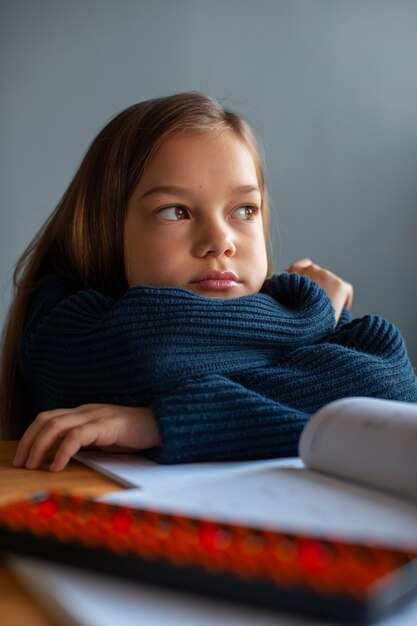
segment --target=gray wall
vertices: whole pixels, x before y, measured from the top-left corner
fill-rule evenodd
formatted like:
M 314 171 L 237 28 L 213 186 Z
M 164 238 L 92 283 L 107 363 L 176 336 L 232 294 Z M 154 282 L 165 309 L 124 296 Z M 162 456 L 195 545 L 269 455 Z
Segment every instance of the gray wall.
M 2 88 L 1 92 L 0 271 L 1 288 L 0 319 L 2 323 L 10 297 L 10 279 L 16 259 L 58 201 L 93 136 L 113 114 L 134 102 L 189 89 L 207 91 L 250 119 L 265 148 L 269 186 L 280 236 L 275 238 L 275 258 L 279 270 L 300 256 L 307 256 L 341 274 L 355 285 L 354 315 L 370 312 L 383 315 L 397 324 L 405 336 L 412 361 L 417 366 L 417 334 L 415 328 L 417 308 L 416 270 L 417 198 L 417 2 L 413 0 L 13 0 L 1 2 L 0 62 Z

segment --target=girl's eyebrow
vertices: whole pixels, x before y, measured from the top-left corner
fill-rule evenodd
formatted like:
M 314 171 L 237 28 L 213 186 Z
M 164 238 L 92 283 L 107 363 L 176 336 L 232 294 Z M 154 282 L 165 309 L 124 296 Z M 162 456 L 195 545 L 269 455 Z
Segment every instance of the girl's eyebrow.
M 171 194 L 176 194 L 191 195 L 193 190 L 182 187 L 169 185 L 158 185 L 146 191 L 140 198 L 141 199 L 160 193 Z M 241 185 L 233 189 L 231 193 L 249 193 L 254 192 L 261 193 L 258 185 L 254 184 L 249 184 L 247 185 Z

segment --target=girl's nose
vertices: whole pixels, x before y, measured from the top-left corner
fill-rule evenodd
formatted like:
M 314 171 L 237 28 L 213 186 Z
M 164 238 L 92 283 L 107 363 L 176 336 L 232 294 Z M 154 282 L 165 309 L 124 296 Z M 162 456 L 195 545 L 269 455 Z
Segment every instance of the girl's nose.
M 202 258 L 208 256 L 220 257 L 224 255 L 229 257 L 234 255 L 236 251 L 236 246 L 229 228 L 226 224 L 220 224 L 214 221 L 206 224 L 201 225 L 195 239 L 194 248 L 195 255 Z

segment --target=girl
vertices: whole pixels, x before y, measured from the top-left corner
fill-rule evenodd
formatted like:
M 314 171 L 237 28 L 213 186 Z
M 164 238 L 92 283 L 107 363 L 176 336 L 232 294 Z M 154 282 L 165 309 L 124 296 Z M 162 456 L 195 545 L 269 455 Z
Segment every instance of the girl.
M 263 170 L 255 140 L 247 123 L 202 93 L 186 93 L 140 103 L 120 113 L 97 135 L 59 206 L 20 260 L 16 274 L 16 295 L 5 332 L 1 389 L 7 436 L 22 437 L 14 463 L 25 468 L 39 468 L 50 448 L 55 450 L 51 470 L 60 471 L 81 447 L 93 446 L 108 450 L 142 450 L 164 462 L 249 458 L 297 454 L 298 437 L 309 416 L 321 406 L 343 396 L 362 395 L 417 402 L 417 384 L 398 331 L 382 319 L 369 316 L 350 322 L 347 309 L 352 301 L 352 286 L 304 258 L 279 276 L 272 276 L 267 250 L 268 202 Z

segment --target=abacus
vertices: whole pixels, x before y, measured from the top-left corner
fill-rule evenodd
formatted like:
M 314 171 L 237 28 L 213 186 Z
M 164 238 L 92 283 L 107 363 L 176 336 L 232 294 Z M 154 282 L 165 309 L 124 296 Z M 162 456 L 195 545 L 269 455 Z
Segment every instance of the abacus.
M 297 534 L 281 530 L 258 528 L 145 509 L 137 509 L 103 503 L 60 492 L 42 492 L 25 501 L 19 501 L 0 508 L 0 548 L 2 552 L 12 552 L 35 556 L 147 582 L 257 605 L 265 608 L 296 612 L 351 623 L 375 621 L 415 594 L 417 587 L 417 551 Z

